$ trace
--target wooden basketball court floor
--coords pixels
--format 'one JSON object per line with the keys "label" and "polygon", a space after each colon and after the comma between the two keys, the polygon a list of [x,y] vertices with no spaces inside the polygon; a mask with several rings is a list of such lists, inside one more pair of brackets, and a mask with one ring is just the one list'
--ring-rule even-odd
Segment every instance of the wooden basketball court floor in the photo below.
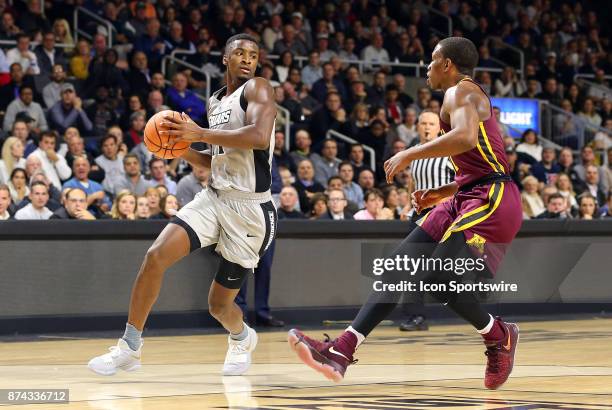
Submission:
{"label": "wooden basketball court floor", "polygon": [[[368,410],[442,408],[467,409],[612,409],[612,319],[591,318],[578,320],[558,321],[520,322],[521,336],[513,376],[499,391],[488,391],[483,387],[484,347],[472,329],[465,325],[433,326],[429,332],[404,333],[393,327],[381,327],[375,331],[355,355],[361,362],[350,367],[343,382],[336,385],[297,362],[286,343],[286,331],[261,333],[252,368],[245,377],[221,377],[219,372],[226,350],[226,336],[221,334],[145,338],[142,370],[130,373],[121,372],[111,377],[98,376],[90,372],[85,365],[90,358],[102,352],[117,340],[105,339],[39,337],[37,341],[0,343],[0,388],[70,388],[70,404],[4,405],[0,407],[26,409],[98,409],[103,410],[178,409],[364,409]],[[309,331],[316,336],[326,331],[336,336],[338,329]]]}

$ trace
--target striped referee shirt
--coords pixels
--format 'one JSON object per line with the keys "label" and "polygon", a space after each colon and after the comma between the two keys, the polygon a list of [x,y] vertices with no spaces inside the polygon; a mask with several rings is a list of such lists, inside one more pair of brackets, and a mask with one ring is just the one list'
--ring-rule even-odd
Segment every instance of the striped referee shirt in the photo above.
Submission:
{"label": "striped referee shirt", "polygon": [[451,183],[454,179],[454,169],[451,162],[448,157],[440,157],[438,158],[433,158],[417,159],[411,163],[410,169],[415,185],[415,190],[432,189]]}

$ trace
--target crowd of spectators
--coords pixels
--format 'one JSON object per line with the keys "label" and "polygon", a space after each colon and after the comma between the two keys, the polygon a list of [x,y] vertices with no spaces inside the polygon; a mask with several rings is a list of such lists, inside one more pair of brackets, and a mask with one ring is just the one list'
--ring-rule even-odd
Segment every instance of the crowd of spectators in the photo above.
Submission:
{"label": "crowd of spectators", "polygon": [[[77,0],[73,3],[109,21],[109,26],[82,16],[79,28],[89,33],[91,40],[76,36],[71,24],[74,8],[60,1],[19,0],[9,3],[0,0],[0,39],[16,42],[0,49],[0,109],[2,117],[0,173],[0,218],[31,219],[167,219],[206,185],[209,172],[191,168],[182,160],[165,161],[153,158],[142,142],[146,119],[165,108],[186,112],[197,122],[206,127],[206,103],[199,97],[223,84],[223,67],[218,53],[231,35],[245,31],[261,39],[259,74],[272,82],[277,104],[289,112],[290,136],[284,135],[284,116],[278,116],[275,138],[273,188],[281,218],[342,219],[406,219],[413,187],[410,170],[400,173],[391,185],[385,183],[381,164],[392,155],[418,142],[416,127],[419,112],[427,109],[438,113],[443,97],[423,86],[412,93],[406,82],[416,75],[414,67],[388,65],[393,62],[427,64],[433,47],[441,38],[434,29],[438,16],[429,12],[430,5],[453,20],[454,34],[471,38],[479,49],[481,68],[503,68],[502,73],[479,71],[475,77],[492,96],[544,99],[562,108],[553,120],[556,140],[572,145],[581,129],[591,127],[595,136],[584,146],[556,150],[538,142],[538,134],[528,130],[517,141],[500,120],[512,176],[522,190],[524,218],[574,217],[588,220],[612,215],[610,191],[612,184],[612,105],[606,73],[612,72],[608,11],[569,1],[437,1],[311,0],[304,2],[272,0],[189,2],[184,0],[132,1]],[[210,77],[179,64],[165,77],[162,73],[162,60],[178,50],[177,58],[206,72]],[[516,74],[514,57],[503,44],[519,48],[525,54],[525,75]],[[330,129],[358,140],[354,145],[326,137]],[[593,86],[575,81],[575,74],[592,75]],[[367,147],[375,149],[371,159]]]}

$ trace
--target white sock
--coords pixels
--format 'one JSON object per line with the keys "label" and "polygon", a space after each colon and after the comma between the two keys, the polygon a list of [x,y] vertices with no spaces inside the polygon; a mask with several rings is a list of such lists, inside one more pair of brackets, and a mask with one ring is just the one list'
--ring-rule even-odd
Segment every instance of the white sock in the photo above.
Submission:
{"label": "white sock", "polygon": [[142,331],[139,330],[129,323],[126,323],[126,328],[122,339],[126,341],[131,350],[137,351],[140,346],[141,342]]}
{"label": "white sock", "polygon": [[491,314],[490,316],[489,314],[490,318],[489,322],[485,328],[476,331],[480,334],[486,334],[490,332],[494,324],[494,319]]}
{"label": "white sock", "polygon": [[345,330],[352,333],[357,337],[357,343],[356,348],[365,340],[365,336],[359,332],[355,330],[352,326],[350,326]]}
{"label": "white sock", "polygon": [[243,321],[243,328],[241,332],[237,334],[232,334],[230,331],[230,338],[233,340],[241,341],[246,339],[248,335],[248,326]]}

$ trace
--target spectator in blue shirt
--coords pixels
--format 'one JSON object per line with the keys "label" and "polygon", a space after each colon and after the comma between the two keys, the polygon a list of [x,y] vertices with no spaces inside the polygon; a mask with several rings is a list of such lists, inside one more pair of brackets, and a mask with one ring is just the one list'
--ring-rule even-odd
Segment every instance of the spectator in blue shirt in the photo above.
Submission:
{"label": "spectator in blue shirt", "polygon": [[165,186],[169,194],[176,195],[177,191],[177,185],[167,174],[166,161],[160,158],[154,157],[148,162],[151,178],[151,185],[156,186],[162,185]]}
{"label": "spectator in blue shirt", "polygon": [[187,89],[188,81],[187,76],[184,74],[179,72],[174,75],[172,83],[172,87],[167,88],[167,97],[169,106],[174,110],[188,114],[195,122],[201,124],[205,115],[205,106],[204,101],[199,98],[195,93]]}
{"label": "spectator in blue shirt", "polygon": [[320,63],[320,56],[317,50],[312,50],[309,55],[309,64],[304,67],[301,72],[301,79],[304,84],[310,89],[317,80],[321,79],[323,74],[322,69]]}
{"label": "spectator in blue shirt", "polygon": [[89,210],[98,218],[110,211],[112,203],[106,194],[101,184],[89,179],[88,175],[91,169],[91,165],[86,157],[78,157],[74,159],[73,166],[73,171],[74,177],[65,182],[62,189],[71,188],[78,188],[84,191],[87,195],[87,205]]}
{"label": "spectator in blue shirt", "polygon": [[558,175],[561,171],[561,167],[556,161],[556,153],[554,148],[548,147],[542,150],[542,160],[533,164],[531,170],[531,174],[537,178],[539,182],[549,185],[555,183]]}

